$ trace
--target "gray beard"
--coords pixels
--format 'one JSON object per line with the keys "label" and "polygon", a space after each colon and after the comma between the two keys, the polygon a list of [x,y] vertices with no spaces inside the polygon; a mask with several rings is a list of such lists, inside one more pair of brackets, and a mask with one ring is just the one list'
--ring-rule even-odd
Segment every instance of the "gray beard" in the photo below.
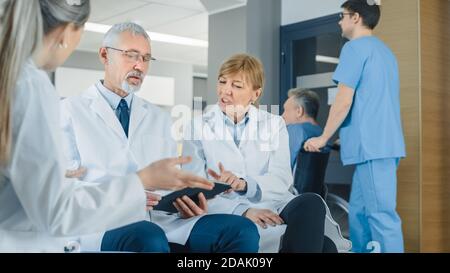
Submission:
{"label": "gray beard", "polygon": [[130,84],[125,80],[124,80],[121,85],[122,90],[129,94],[131,94],[139,91],[141,86],[139,85],[140,86],[135,86]]}

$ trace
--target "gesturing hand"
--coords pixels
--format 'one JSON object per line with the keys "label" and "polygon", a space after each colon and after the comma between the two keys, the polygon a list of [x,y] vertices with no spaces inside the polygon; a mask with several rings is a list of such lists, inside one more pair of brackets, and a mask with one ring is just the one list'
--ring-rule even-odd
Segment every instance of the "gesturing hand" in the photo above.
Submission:
{"label": "gesturing hand", "polygon": [[178,168],[176,166],[180,164],[186,164],[192,161],[190,157],[180,157],[178,158],[173,158],[165,159],[154,162],[138,172],[138,174],[145,189],[150,190],[162,189],[165,190],[179,190],[187,187],[211,190],[215,185],[204,178]]}
{"label": "gesturing hand", "polygon": [[215,179],[221,182],[223,182],[229,184],[232,188],[233,189],[226,192],[229,192],[233,190],[237,192],[244,191],[245,191],[247,186],[247,182],[244,180],[239,178],[231,172],[226,170],[225,169],[222,163],[219,163],[219,165],[220,175],[211,169],[208,169],[208,174],[212,176]]}

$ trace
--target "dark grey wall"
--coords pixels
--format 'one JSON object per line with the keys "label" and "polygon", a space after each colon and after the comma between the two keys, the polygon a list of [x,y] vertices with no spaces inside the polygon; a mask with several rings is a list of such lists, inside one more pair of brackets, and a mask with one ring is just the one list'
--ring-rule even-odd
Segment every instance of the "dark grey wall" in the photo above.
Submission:
{"label": "dark grey wall", "polygon": [[[264,65],[266,80],[264,92],[260,103],[263,105],[279,105],[279,72],[280,36],[281,14],[281,1],[275,0],[248,0],[247,5],[247,52],[259,58]],[[270,107],[267,109],[270,111]]]}
{"label": "dark grey wall", "polygon": [[238,53],[248,53],[257,57],[263,62],[266,75],[266,85],[262,99],[260,104],[267,105],[279,104],[279,30],[281,23],[281,1],[275,0],[248,0],[246,6],[215,14],[209,16],[209,41],[208,64],[208,103],[211,104],[216,102],[217,97],[214,91],[216,89],[217,73],[222,62],[232,55]]}
{"label": "dark grey wall", "polygon": [[220,13],[214,14],[209,16],[209,35],[208,62],[208,89],[207,104],[215,104],[217,100],[216,92],[213,92],[216,90],[217,76],[221,63],[233,54],[246,52],[247,39],[246,24],[247,10],[245,6]]}

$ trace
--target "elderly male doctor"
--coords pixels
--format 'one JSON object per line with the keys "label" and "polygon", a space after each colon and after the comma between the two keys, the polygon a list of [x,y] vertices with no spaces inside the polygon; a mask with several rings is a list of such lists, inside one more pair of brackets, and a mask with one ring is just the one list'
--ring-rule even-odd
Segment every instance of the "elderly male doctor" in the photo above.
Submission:
{"label": "elderly male doctor", "polygon": [[[108,177],[122,175],[133,172],[153,161],[170,156],[176,156],[176,144],[171,135],[171,118],[157,107],[134,95],[133,92],[138,91],[148,70],[151,57],[150,39],[143,28],[133,23],[115,24],[106,34],[102,46],[99,52],[100,58],[105,67],[105,79],[96,83],[80,95],[62,101],[62,127],[65,138],[65,153],[68,160],[70,175],[74,175],[81,170],[86,170],[84,180],[101,183]],[[150,211],[150,221],[141,222],[109,231],[104,234],[95,234],[81,238],[82,249],[88,251],[101,251],[170,252],[169,241],[173,251],[181,249],[173,247],[180,245],[192,252],[257,252],[259,237],[256,226],[246,218],[232,215],[206,215],[208,206],[204,196],[199,196],[200,202],[196,204],[186,197],[176,203],[179,214],[169,214],[158,211]],[[160,196],[148,192],[148,206],[150,210],[158,201]]]}

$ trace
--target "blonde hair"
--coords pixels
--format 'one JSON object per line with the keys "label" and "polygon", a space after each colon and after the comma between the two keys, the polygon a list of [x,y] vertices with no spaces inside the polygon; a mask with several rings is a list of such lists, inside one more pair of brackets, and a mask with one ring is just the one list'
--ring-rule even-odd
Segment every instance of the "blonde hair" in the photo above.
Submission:
{"label": "blonde hair", "polygon": [[235,75],[238,73],[242,72],[247,81],[252,85],[252,89],[255,90],[261,89],[261,93],[258,99],[253,103],[258,106],[258,101],[262,95],[265,80],[264,69],[262,64],[260,60],[250,55],[246,54],[236,54],[231,57],[222,64],[219,70],[219,74],[218,78],[228,75]]}
{"label": "blonde hair", "polygon": [[42,43],[44,34],[47,34],[56,28],[70,23],[74,23],[78,27],[82,26],[87,20],[90,12],[90,4],[89,0],[70,1],[66,0],[0,0],[0,166],[7,164],[10,156],[12,143],[12,119],[11,112],[13,93],[19,75],[26,60],[32,56]]}
{"label": "blonde hair", "polygon": [[24,63],[36,49],[42,39],[42,19],[38,0],[4,0],[0,2],[0,103],[0,165],[6,164],[9,158],[11,150],[12,121],[11,110],[13,91],[19,74]]}

